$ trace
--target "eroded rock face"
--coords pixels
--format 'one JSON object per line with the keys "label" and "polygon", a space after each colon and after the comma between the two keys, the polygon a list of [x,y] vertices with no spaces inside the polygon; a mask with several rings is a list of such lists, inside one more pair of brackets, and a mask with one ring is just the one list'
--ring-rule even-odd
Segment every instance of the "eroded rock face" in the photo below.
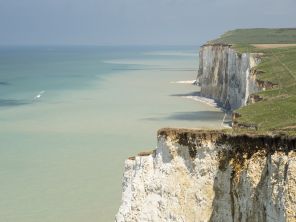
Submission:
{"label": "eroded rock face", "polygon": [[148,221],[243,221],[296,221],[296,215],[296,139],[283,137],[236,135],[229,135],[216,131],[185,130],[175,129],[163,129],[158,132],[158,146],[155,152],[147,156],[138,156],[133,159],[126,160],[123,182],[123,190],[122,203],[116,218],[117,222],[126,221]]}
{"label": "eroded rock face", "polygon": [[254,68],[260,61],[260,54],[256,53],[237,53],[230,45],[220,44],[209,44],[201,47],[199,55],[199,65],[198,78],[201,88],[201,95],[207,97],[214,99],[223,107],[229,110],[234,110],[242,106],[246,105],[249,95],[258,92],[260,88],[256,81],[256,72],[254,72]]}

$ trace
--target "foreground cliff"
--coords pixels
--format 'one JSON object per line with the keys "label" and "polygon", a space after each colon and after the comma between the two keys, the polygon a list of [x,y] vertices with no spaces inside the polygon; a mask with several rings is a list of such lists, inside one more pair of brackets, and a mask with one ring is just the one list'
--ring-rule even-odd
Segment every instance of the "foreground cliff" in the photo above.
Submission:
{"label": "foreground cliff", "polygon": [[256,72],[255,67],[260,61],[261,54],[257,53],[239,53],[232,48],[230,44],[206,44],[201,47],[199,55],[199,61],[198,80],[201,87],[201,94],[202,96],[211,98],[215,100],[224,108],[230,110],[234,110],[246,104],[250,94],[260,91],[260,87],[256,81]]}
{"label": "foreground cliff", "polygon": [[177,129],[163,129],[158,132],[158,147],[152,154],[146,153],[126,160],[123,184],[122,204],[116,217],[116,221],[215,221],[296,221],[296,215],[296,138],[276,136],[244,135],[235,135],[214,131],[208,131]]}

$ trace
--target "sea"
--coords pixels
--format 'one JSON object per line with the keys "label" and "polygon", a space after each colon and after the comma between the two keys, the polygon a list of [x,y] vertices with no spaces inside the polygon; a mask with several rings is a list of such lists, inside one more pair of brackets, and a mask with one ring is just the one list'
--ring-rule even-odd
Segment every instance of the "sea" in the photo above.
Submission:
{"label": "sea", "polygon": [[157,130],[163,127],[220,128],[224,113],[216,107],[189,98],[198,91],[200,87],[187,83],[196,79],[198,66],[198,46],[1,46],[0,51],[0,222],[104,222],[113,221],[121,201],[121,182],[125,159],[140,152],[155,149],[157,144],[156,136]]}

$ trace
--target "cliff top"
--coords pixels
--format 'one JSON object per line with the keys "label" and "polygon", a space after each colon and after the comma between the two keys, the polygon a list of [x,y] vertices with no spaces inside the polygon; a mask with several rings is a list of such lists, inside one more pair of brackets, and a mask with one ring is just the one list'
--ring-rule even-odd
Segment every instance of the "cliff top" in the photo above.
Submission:
{"label": "cliff top", "polygon": [[296,28],[278,28],[274,29],[264,28],[255,28],[253,29],[238,29],[229,31],[225,33],[218,38],[208,42],[210,43],[214,43],[235,44],[263,44],[270,43],[268,44],[285,43],[296,43]]}
{"label": "cliff top", "polygon": [[[277,140],[279,139],[292,140],[296,143],[296,135],[292,135],[282,134],[277,132],[273,133],[272,132],[268,133],[261,132],[259,133],[254,132],[250,131],[249,132],[235,131],[227,129],[223,130],[217,129],[210,129],[188,128],[172,128],[168,127],[166,128],[162,128],[158,130],[157,134],[158,136],[173,137],[181,135],[192,135],[206,139],[219,137],[220,136],[238,137],[253,138],[253,139],[268,138]],[[296,144],[294,147],[296,148]]]}
{"label": "cliff top", "polygon": [[231,47],[232,45],[233,44],[219,43],[213,43],[209,42],[203,45],[202,46],[202,47],[211,46],[219,46],[228,47],[226,46]]}
{"label": "cliff top", "polygon": [[158,131],[158,136],[170,137],[172,139],[176,139],[180,145],[182,145],[194,148],[199,144],[196,143],[201,143],[204,141],[210,141],[214,143],[221,144],[229,144],[238,148],[242,151],[247,152],[251,152],[255,150],[265,150],[269,152],[279,151],[288,152],[296,149],[296,136],[290,136],[283,134],[264,134],[242,133],[236,133],[232,131],[211,130],[197,129],[173,128],[163,128]]}
{"label": "cliff top", "polygon": [[[227,155],[227,158],[234,158],[240,160],[250,157],[254,153],[258,151],[264,151],[265,154],[271,153],[271,154],[277,151],[288,153],[296,150],[296,136],[291,136],[284,134],[261,134],[249,132],[250,133],[239,133],[232,131],[227,130],[199,129],[177,128],[163,128],[158,130],[157,135],[159,140],[162,137],[169,138],[174,141],[181,145],[189,147],[189,153],[192,158],[195,158],[196,156],[197,147],[202,146],[202,144],[213,143],[219,145],[230,145],[234,152],[228,153],[234,155],[233,157]],[[135,160],[136,156],[141,156],[156,155],[155,150],[151,150],[139,153],[135,156],[129,157],[128,160]]]}

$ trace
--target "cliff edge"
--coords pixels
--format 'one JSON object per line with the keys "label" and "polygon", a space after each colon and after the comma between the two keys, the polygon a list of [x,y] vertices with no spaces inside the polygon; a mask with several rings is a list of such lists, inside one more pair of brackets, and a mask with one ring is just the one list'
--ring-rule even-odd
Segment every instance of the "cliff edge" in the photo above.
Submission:
{"label": "cliff edge", "polygon": [[125,169],[123,181],[123,191],[122,204],[116,217],[116,222],[127,221],[184,221],[188,222],[195,221],[296,221],[296,151],[296,138],[283,136],[251,135],[238,135],[214,131],[179,129],[159,129],[157,149],[151,154],[128,159],[125,163]]}

